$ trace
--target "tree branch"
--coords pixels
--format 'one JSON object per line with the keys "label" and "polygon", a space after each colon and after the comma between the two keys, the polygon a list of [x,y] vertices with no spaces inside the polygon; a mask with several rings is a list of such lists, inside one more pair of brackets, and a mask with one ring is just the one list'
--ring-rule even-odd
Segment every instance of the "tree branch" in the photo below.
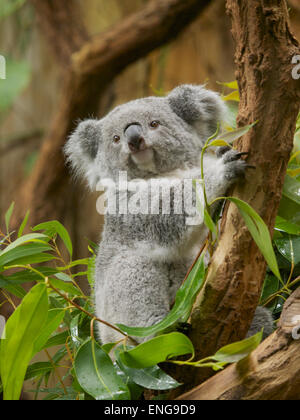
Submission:
{"label": "tree branch", "polygon": [[72,53],[79,50],[89,37],[81,18],[80,11],[78,7],[78,1],[74,0],[67,0],[63,1],[59,0],[30,0],[35,10],[37,18],[43,32],[43,35],[48,39],[48,43],[54,53],[55,58],[59,60],[61,64],[65,65],[70,62],[71,56]]}
{"label": "tree branch", "polygon": [[[68,190],[67,174],[62,153],[62,147],[78,119],[86,118],[98,112],[99,99],[105,90],[116,76],[130,64],[143,57],[159,46],[175,38],[187,25],[193,21],[210,2],[209,0],[153,0],[142,9],[102,35],[96,36],[79,51],[72,56],[72,65],[65,77],[65,82],[62,93],[60,103],[49,134],[42,147],[38,161],[31,176],[21,188],[17,195],[21,204],[17,206],[19,213],[15,213],[14,223],[18,224],[22,217],[23,209],[31,208],[31,223],[36,223],[46,218],[61,218],[67,203]],[[38,0],[32,0],[38,5]],[[46,1],[51,4],[51,0]]]}
{"label": "tree branch", "polygon": [[198,387],[180,397],[180,400],[300,400],[300,340],[293,339],[292,332],[294,328],[296,333],[297,327],[293,318],[300,315],[300,288],[298,288],[288,300],[284,307],[280,321],[278,330],[266,340],[247,358],[236,364],[230,366],[207,381]]}
{"label": "tree branch", "polygon": [[[241,98],[238,121],[241,126],[259,120],[258,124],[238,143],[238,149],[244,152],[249,152],[249,163],[256,166],[256,170],[248,174],[246,183],[236,186],[233,195],[249,203],[262,217],[272,233],[282,192],[283,184],[292,147],[296,120],[299,109],[300,87],[298,81],[292,79],[292,57],[299,52],[299,45],[289,31],[287,6],[284,0],[243,0],[239,1],[227,0],[227,9],[232,18],[233,34],[236,45],[236,54],[237,76]],[[225,213],[222,224],[220,241],[210,264],[206,283],[196,302],[191,317],[192,331],[190,336],[197,351],[197,358],[201,359],[214,353],[224,345],[243,339],[249,328],[258,303],[265,274],[266,263],[258,248],[252,239],[236,206],[230,203]],[[180,372],[177,378],[180,382],[197,385],[212,374],[211,370],[192,371],[188,369]]]}

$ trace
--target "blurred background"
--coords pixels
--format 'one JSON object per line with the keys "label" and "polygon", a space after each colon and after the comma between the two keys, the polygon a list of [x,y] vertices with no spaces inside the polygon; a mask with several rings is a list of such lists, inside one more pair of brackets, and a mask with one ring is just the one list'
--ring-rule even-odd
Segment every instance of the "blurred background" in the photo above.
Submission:
{"label": "blurred background", "polygon": [[[104,32],[111,27],[118,28],[119,22],[124,22],[128,16],[145,7],[151,1],[143,0],[76,0],[61,2],[53,0],[53,4],[60,3],[60,10],[56,9],[57,29],[60,33],[57,37],[45,23],[49,12],[38,9],[39,0],[0,0],[0,54],[6,58],[6,80],[0,80],[0,206],[1,220],[12,201],[16,201],[21,218],[30,207],[30,203],[20,199],[20,195],[34,171],[44,141],[51,143],[51,128],[61,107],[64,80],[68,66],[61,41],[65,37],[73,37],[75,43]],[[225,11],[225,0],[212,0],[203,8],[198,17],[185,27],[176,39],[162,45],[131,64],[107,85],[99,97],[99,109],[92,116],[102,116],[116,105],[138,97],[147,96],[159,92],[167,92],[180,83],[208,83],[208,87],[218,90],[220,86],[216,82],[229,82],[234,80],[234,48],[230,31],[230,20]],[[97,196],[90,193],[83,184],[72,182],[66,170],[62,177],[66,177],[67,187],[62,193],[59,182],[52,184],[49,200],[57,200],[57,211],[53,214],[40,206],[39,213],[34,214],[34,223],[58,218],[69,230],[73,240],[75,252],[74,258],[82,258],[88,254],[88,239],[97,242],[100,236],[102,220],[96,211],[95,203]],[[289,4],[292,30],[300,40],[300,0],[290,0]],[[44,179],[37,180],[35,185],[42,189]],[[48,173],[56,169],[49,164]],[[75,12],[69,15],[69,6]],[[44,4],[51,4],[51,0],[45,0]],[[41,16],[44,11],[44,16],[42,21]]]}

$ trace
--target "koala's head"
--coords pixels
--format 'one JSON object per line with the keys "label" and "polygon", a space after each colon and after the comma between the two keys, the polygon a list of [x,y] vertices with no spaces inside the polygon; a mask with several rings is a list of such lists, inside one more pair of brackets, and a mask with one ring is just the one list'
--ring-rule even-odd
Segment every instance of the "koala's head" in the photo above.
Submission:
{"label": "koala's head", "polygon": [[117,107],[101,120],[88,120],[81,122],[66,144],[65,151],[67,158],[75,172],[85,177],[93,190],[100,179],[108,178],[116,180],[120,171],[127,171],[128,179],[145,178],[156,176],[177,169],[181,169],[197,164],[202,146],[206,139],[214,133],[225,112],[225,106],[217,93],[207,90],[203,86],[183,85],[176,88],[166,97],[152,97],[136,100]]}

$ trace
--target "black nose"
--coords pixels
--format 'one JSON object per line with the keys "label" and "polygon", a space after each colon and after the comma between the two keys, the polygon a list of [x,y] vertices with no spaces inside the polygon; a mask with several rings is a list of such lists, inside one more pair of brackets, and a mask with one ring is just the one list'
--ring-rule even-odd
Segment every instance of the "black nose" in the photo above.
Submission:
{"label": "black nose", "polygon": [[145,147],[145,141],[142,135],[142,127],[138,124],[131,124],[126,128],[125,133],[125,134],[127,138],[129,148],[132,152],[136,152],[144,149]]}

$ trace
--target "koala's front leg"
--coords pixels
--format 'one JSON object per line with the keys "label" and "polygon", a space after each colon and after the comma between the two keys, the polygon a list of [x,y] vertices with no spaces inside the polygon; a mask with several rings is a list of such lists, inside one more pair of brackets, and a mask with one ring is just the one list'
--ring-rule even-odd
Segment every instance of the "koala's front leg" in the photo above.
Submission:
{"label": "koala's front leg", "polygon": [[248,153],[240,153],[237,151],[228,147],[221,147],[218,148],[215,156],[207,154],[204,159],[204,180],[208,201],[211,201],[220,196],[224,196],[229,187],[244,176],[246,170],[249,166],[246,161],[241,158]]}

